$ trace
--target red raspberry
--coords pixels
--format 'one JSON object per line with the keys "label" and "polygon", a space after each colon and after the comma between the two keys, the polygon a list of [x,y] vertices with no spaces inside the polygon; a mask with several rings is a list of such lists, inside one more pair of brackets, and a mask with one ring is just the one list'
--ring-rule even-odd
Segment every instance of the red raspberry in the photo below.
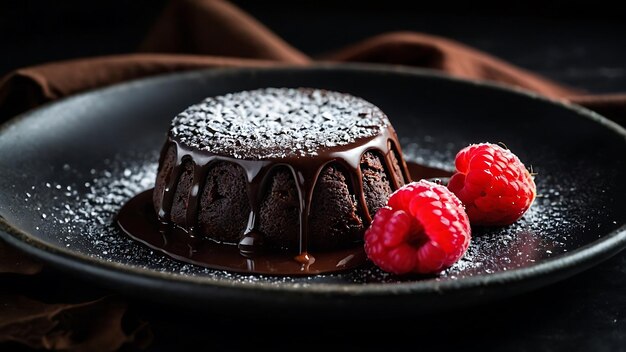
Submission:
{"label": "red raspberry", "polygon": [[511,224],[519,219],[528,210],[536,195],[536,186],[530,173],[516,155],[508,150],[493,144],[484,143],[467,146],[457,154],[455,162],[457,171],[450,180],[448,187],[463,202],[472,225],[502,226]]}
{"label": "red raspberry", "polygon": [[369,229],[365,232],[365,250],[369,258],[383,270],[397,274],[414,273],[435,273],[450,266],[463,256],[469,245],[471,234],[469,221],[462,204],[456,196],[445,187],[423,180],[405,185],[392,194],[388,201],[387,206],[378,210]]}

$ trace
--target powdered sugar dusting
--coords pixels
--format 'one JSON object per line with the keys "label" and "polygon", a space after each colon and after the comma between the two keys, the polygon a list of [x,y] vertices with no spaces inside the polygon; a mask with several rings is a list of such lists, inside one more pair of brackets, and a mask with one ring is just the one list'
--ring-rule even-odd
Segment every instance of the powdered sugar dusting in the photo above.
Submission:
{"label": "powdered sugar dusting", "polygon": [[360,98],[347,94],[324,90],[304,88],[266,88],[256,90],[234,93],[208,98],[196,105],[191,106],[174,118],[170,132],[172,136],[188,146],[216,154],[229,155],[243,159],[256,159],[279,158],[295,155],[304,156],[316,155],[320,149],[353,143],[358,139],[379,135],[389,122],[384,113],[376,106]]}
{"label": "powdered sugar dusting", "polygon": [[405,160],[414,162],[423,165],[453,172],[454,170],[454,162],[455,156],[459,149],[459,145],[468,145],[457,142],[456,143],[448,142],[443,144],[430,134],[421,135],[417,138],[401,138],[400,140]]}
{"label": "powdered sugar dusting", "polygon": [[[451,280],[527,267],[567,252],[593,240],[588,233],[597,233],[597,238],[607,231],[596,227],[596,219],[604,213],[603,185],[584,164],[571,166],[562,170],[546,163],[539,163],[535,170],[539,173],[536,179],[538,196],[528,213],[513,225],[501,228],[474,228],[472,242],[464,258],[438,276],[417,276],[400,277],[386,273],[369,264],[349,272],[308,277],[285,277],[241,274],[209,269],[176,261],[162,254],[133,241],[116,227],[115,217],[122,205],[133,196],[153,186],[157,164],[158,152],[147,155],[132,153],[109,160],[104,160],[101,168],[89,170],[86,181],[62,184],[52,180],[31,186],[23,196],[24,204],[41,214],[34,230],[58,234],[59,245],[104,260],[175,275],[190,275],[215,279],[250,283],[261,282],[279,285],[288,284],[307,286],[322,283],[350,283],[355,284],[404,282],[419,280]],[[428,144],[419,141],[420,155],[432,164],[445,163],[450,153],[436,153],[426,148]],[[61,172],[68,174],[76,172],[71,164]],[[542,154],[548,160],[555,157],[546,152]],[[75,178],[85,180],[83,170]],[[52,204],[42,199],[44,195],[51,198]]]}

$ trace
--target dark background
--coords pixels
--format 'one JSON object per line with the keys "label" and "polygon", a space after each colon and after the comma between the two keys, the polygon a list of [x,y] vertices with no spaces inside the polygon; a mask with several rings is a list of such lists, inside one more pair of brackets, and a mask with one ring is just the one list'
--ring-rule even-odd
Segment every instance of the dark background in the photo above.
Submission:
{"label": "dark background", "polygon": [[[318,55],[382,32],[400,30],[414,30],[449,37],[494,54],[514,63],[568,84],[596,92],[623,90],[626,84],[626,15],[618,1],[601,0],[597,1],[534,0],[521,2],[505,1],[423,1],[389,0],[372,2],[348,0],[337,1],[325,0],[312,1],[238,0],[235,2],[266,24],[293,45],[311,55]],[[40,0],[10,1],[0,1],[0,36],[2,47],[0,58],[0,75],[16,68],[54,60],[134,51],[165,4],[165,0],[54,1]]]}
{"label": "dark background", "polygon": [[[360,1],[240,1],[236,2],[296,47],[311,55],[319,55],[372,35],[387,31],[412,30],[449,37],[491,53],[520,66],[576,87],[593,92],[626,92],[626,24],[624,14],[616,1],[528,1],[523,3],[474,1],[464,5],[446,1],[431,2],[390,0],[367,3]],[[150,317],[156,336],[154,350],[164,350],[202,346],[207,349],[281,346],[296,349],[324,348],[330,339],[338,339],[341,348],[375,347],[385,349],[397,342],[410,342],[413,350],[425,347],[465,349],[528,351],[626,351],[626,254],[623,253],[588,271],[556,285],[510,299],[435,316],[416,317],[414,322],[322,322],[282,322],[269,325],[275,332],[270,338],[258,333],[262,323],[237,321],[179,311],[155,311],[152,307],[139,305],[139,316]],[[0,5],[0,75],[19,67],[70,58],[130,52],[135,49],[164,5],[165,0],[105,1],[3,1]]]}

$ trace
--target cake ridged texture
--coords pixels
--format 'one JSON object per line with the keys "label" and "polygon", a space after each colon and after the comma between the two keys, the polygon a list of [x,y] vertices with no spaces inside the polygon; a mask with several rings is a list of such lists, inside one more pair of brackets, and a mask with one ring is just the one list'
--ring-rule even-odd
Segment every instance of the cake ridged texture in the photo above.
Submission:
{"label": "cake ridged texture", "polygon": [[[245,236],[252,210],[249,195],[249,170],[242,168],[241,160],[270,161],[276,164],[265,179],[263,193],[258,199],[259,205],[255,228],[262,234],[262,247],[277,249],[297,249],[301,235],[299,226],[301,197],[296,180],[288,166],[289,160],[305,158],[306,162],[319,163],[318,156],[333,148],[344,146],[359,146],[361,142],[389,135],[389,140],[382,139],[384,147],[365,151],[357,158],[362,184],[362,191],[355,183],[354,171],[341,162],[332,160],[320,165],[321,170],[313,189],[309,211],[307,246],[309,250],[326,250],[350,247],[362,242],[364,232],[375,212],[386,203],[387,199],[396,187],[407,182],[397,139],[386,116],[379,108],[364,100],[347,94],[313,89],[287,89],[269,88],[209,98],[175,117],[161,157],[153,198],[155,210],[159,212],[165,204],[163,195],[172,177],[176,177],[171,206],[163,220],[184,227],[189,227],[188,209],[194,184],[199,185],[194,229],[199,236],[218,242],[236,244]],[[204,173],[194,172],[196,154],[220,156]],[[179,155],[181,146],[192,154]],[[193,180],[200,174],[204,175],[202,180]],[[361,191],[366,204],[361,204]]]}
{"label": "cake ridged texture", "polygon": [[[363,215],[359,210],[356,197],[347,180],[346,171],[334,164],[323,170],[317,182],[312,201],[310,220],[310,249],[321,249],[344,248],[361,242],[366,223]],[[236,244],[244,235],[250,211],[246,190],[245,172],[240,166],[226,162],[219,162],[212,167],[201,192],[198,216],[198,230],[202,236],[220,242]],[[297,248],[299,225],[298,212],[299,208],[298,197],[294,179],[289,171],[279,168],[270,179],[261,207],[260,231],[264,234],[264,245],[271,248]],[[372,215],[385,204],[388,197],[392,192],[391,182],[379,156],[369,152],[362,157],[363,181],[364,193],[368,210]],[[185,226],[186,202],[187,198],[179,196],[189,194],[191,182],[191,173],[184,172],[178,184],[170,221],[181,226]],[[157,211],[162,200],[158,195],[162,193],[169,166],[175,162],[175,147],[172,147],[162,162],[162,166],[157,177],[154,199]],[[393,174],[402,185],[406,182],[401,174]]]}

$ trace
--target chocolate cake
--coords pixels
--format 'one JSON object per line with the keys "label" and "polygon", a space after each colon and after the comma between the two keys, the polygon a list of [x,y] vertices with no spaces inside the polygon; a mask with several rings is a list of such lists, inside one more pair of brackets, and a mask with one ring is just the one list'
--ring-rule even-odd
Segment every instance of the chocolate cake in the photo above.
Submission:
{"label": "chocolate cake", "polygon": [[329,251],[362,244],[362,236],[376,210],[384,205],[391,192],[409,180],[395,132],[385,114],[375,105],[354,96],[326,90],[310,89],[267,88],[212,97],[188,108],[174,118],[161,157],[153,197],[154,208],[161,222],[175,225],[193,236],[221,243],[237,245],[244,256],[262,250],[290,252],[303,262],[311,260],[307,251]]}

